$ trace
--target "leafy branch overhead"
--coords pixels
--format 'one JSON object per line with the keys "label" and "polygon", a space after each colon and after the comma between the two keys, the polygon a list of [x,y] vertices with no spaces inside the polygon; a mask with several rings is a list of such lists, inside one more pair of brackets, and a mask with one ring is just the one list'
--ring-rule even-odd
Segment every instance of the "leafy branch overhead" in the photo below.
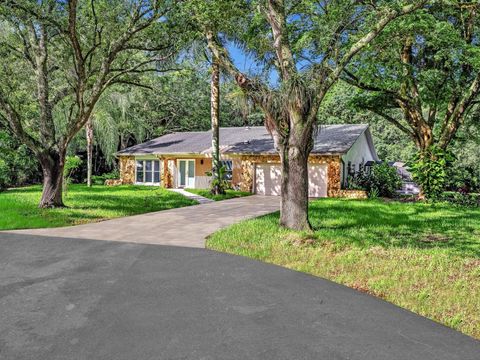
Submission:
{"label": "leafy branch overhead", "polygon": [[480,92],[480,49],[477,38],[480,34],[480,4],[460,1],[452,1],[447,3],[434,4],[426,9],[400,21],[394,26],[390,26],[386,30],[359,59],[351,64],[345,72],[344,80],[364,91],[358,99],[359,105],[382,116],[414,140],[418,148],[422,151],[434,144],[446,149],[455,137],[458,130],[468,115],[478,103]]}

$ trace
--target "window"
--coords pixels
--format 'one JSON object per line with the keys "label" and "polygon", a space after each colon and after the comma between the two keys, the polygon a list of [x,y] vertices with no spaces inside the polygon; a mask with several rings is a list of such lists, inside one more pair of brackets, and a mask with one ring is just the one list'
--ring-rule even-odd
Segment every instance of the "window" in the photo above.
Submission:
{"label": "window", "polygon": [[140,183],[144,181],[143,177],[144,175],[143,169],[144,167],[144,161],[137,161],[136,164],[136,182],[140,182]]}
{"label": "window", "polygon": [[227,180],[231,180],[233,175],[233,165],[231,160],[223,160],[222,162],[221,160],[221,165],[225,167],[225,176]]}
{"label": "window", "polygon": [[160,184],[160,160],[136,160],[136,183],[155,184]]}

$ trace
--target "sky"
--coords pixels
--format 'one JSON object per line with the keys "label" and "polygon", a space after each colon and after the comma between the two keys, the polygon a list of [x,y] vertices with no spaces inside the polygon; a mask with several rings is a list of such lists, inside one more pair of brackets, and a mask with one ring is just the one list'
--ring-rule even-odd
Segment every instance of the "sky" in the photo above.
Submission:
{"label": "sky", "polygon": [[[255,58],[247,54],[235,44],[231,42],[227,44],[227,48],[234,63],[237,68],[241,71],[247,74],[252,75],[259,75],[262,70],[262,66],[256,63]],[[278,74],[272,70],[269,75],[269,81],[271,85],[276,85],[278,82]]]}

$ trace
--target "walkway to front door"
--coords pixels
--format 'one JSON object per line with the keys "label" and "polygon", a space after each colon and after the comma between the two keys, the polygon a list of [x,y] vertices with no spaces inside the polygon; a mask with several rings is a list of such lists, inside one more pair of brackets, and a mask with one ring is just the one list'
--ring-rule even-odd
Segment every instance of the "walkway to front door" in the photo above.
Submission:
{"label": "walkway to front door", "polygon": [[168,190],[173,192],[178,193],[190,199],[192,199],[196,201],[200,204],[203,204],[215,202],[214,200],[195,194],[192,193],[180,188],[176,188],[178,189],[168,189]]}
{"label": "walkway to front door", "polygon": [[52,237],[75,238],[118,241],[137,243],[166,245],[205,248],[205,238],[212,233],[223,227],[233,224],[247,218],[251,218],[263,215],[279,210],[280,197],[271,197],[254,195],[245,197],[151,213],[110,220],[102,222],[61,228],[18,230],[3,232],[20,234],[39,235]]}

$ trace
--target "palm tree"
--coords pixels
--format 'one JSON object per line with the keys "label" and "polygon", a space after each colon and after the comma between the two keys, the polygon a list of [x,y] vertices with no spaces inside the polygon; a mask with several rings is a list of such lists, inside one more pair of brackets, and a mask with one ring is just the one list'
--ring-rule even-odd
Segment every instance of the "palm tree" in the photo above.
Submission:
{"label": "palm tree", "polygon": [[92,173],[93,151],[93,142],[94,138],[93,119],[92,120],[93,114],[88,120],[86,124],[85,125],[86,134],[87,146],[87,186],[90,187],[92,186]]}
{"label": "palm tree", "polygon": [[211,81],[211,118],[212,140],[212,193],[216,195],[223,194],[225,193],[225,191],[221,177],[221,166],[219,144],[219,123],[220,93],[220,70],[219,65],[215,58],[213,58],[211,69],[212,70]]}

